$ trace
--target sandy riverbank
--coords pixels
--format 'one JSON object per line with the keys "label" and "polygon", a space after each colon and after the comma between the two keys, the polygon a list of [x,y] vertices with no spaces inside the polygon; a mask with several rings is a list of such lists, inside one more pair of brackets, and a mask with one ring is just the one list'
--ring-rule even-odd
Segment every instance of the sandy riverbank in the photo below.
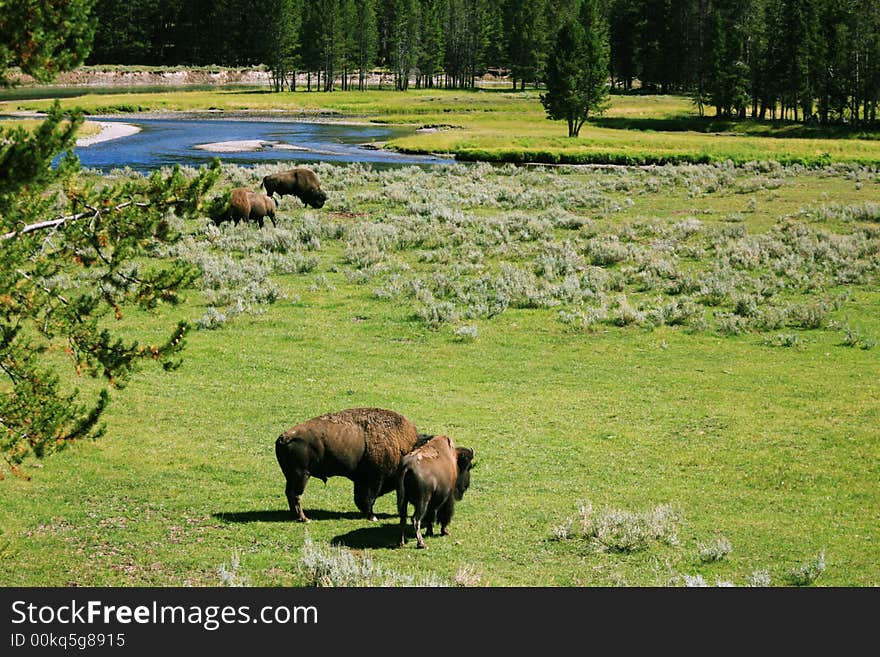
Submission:
{"label": "sandy riverbank", "polygon": [[100,132],[97,134],[77,139],[76,144],[77,147],[87,147],[99,143],[132,135],[141,131],[140,127],[130,124],[114,122],[96,121],[87,121],[87,123],[92,123],[100,126]]}

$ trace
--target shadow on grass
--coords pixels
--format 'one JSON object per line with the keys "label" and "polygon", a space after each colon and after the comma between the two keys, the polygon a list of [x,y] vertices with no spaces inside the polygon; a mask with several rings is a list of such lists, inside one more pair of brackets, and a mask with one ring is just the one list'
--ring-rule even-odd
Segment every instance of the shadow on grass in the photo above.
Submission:
{"label": "shadow on grass", "polygon": [[[274,522],[295,522],[288,509],[282,510],[259,510],[215,512],[211,516],[224,522],[235,523]],[[314,521],[348,519],[353,520],[362,519],[366,522],[364,515],[358,511],[330,511],[318,509],[305,509],[306,516]],[[396,517],[391,514],[376,513],[377,517],[386,519]]]}
{"label": "shadow on grass", "polygon": [[371,526],[360,528],[335,537],[331,540],[331,544],[344,546],[353,549],[380,548],[395,548],[399,547],[400,532],[399,523],[371,523]]}
{"label": "shadow on grass", "polygon": [[848,139],[862,139],[875,140],[880,138],[880,129],[874,126],[828,125],[807,125],[790,121],[757,121],[749,119],[739,120],[720,119],[713,117],[693,117],[647,118],[591,116],[589,123],[598,127],[612,129],[640,131],[671,132],[694,132],[706,134],[727,134],[733,136],[743,136],[773,138]]}

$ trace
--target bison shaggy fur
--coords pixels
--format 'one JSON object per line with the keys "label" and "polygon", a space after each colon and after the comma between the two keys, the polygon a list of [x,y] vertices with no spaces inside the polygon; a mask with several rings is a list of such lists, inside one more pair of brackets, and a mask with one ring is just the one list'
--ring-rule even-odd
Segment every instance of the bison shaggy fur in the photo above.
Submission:
{"label": "bison shaggy fur", "polygon": [[421,524],[425,522],[427,535],[432,535],[435,516],[441,525],[441,535],[449,535],[448,526],[453,516],[455,501],[461,500],[470,483],[470,471],[473,466],[474,451],[468,448],[456,447],[450,437],[441,435],[433,437],[403,458],[397,484],[397,504],[401,530],[400,544],[404,545],[406,541],[406,520],[408,504],[412,504],[414,508],[412,521],[419,549],[426,547],[422,537]]}
{"label": "bison shaggy fur", "polygon": [[395,489],[401,459],[416,446],[419,436],[413,423],[405,417],[393,411],[379,408],[353,408],[319,416],[296,425],[279,436],[276,441],[276,457],[286,480],[286,494],[293,518],[300,521],[308,521],[302,507],[301,498],[310,476],[326,481],[330,476],[345,476],[354,482],[354,500],[357,508],[371,520],[376,520],[372,507],[377,498]]}
{"label": "bison shaggy fur", "polygon": [[298,167],[284,172],[269,175],[264,177],[260,186],[266,189],[266,194],[271,197],[277,193],[281,198],[285,195],[292,195],[297,197],[306,205],[316,208],[322,208],[327,198],[327,194],[322,190],[317,176],[312,170],[305,167]]}
{"label": "bison shaggy fur", "polygon": [[216,220],[218,224],[225,220],[230,220],[237,224],[241,221],[255,221],[261,229],[264,224],[264,218],[269,217],[275,226],[276,206],[274,199],[243,187],[238,187],[231,190],[225,215]]}

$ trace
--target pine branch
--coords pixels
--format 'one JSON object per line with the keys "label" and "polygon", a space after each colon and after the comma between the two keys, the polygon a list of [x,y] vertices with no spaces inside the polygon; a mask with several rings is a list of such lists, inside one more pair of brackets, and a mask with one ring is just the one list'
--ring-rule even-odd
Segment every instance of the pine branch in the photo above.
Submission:
{"label": "pine branch", "polygon": [[[19,230],[9,232],[1,236],[0,239],[6,240],[15,238],[35,231],[58,227],[67,223],[75,221],[87,217],[97,218],[106,211],[99,209],[89,208],[90,212],[83,212],[72,215],[63,216],[59,218],[31,224]],[[109,212],[118,211],[133,206],[141,208],[151,207],[149,203],[141,202],[128,201],[112,207]]]}

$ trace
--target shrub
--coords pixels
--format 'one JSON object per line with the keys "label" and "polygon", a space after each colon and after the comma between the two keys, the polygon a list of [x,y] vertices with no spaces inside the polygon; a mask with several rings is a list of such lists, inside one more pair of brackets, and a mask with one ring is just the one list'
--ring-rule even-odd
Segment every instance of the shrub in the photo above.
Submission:
{"label": "shrub", "polygon": [[764,338],[763,343],[767,346],[773,347],[790,348],[802,346],[803,342],[799,336],[795,334],[775,334],[777,335],[766,337]]}
{"label": "shrub", "polygon": [[473,325],[466,325],[458,328],[453,332],[459,342],[471,342],[477,339],[478,331],[477,326]]}
{"label": "shrub", "polygon": [[229,569],[224,562],[217,570],[218,575],[220,579],[220,585],[227,587],[246,587],[250,586],[250,580],[248,576],[239,573],[240,563],[240,558],[238,554],[233,554],[231,560]]}
{"label": "shrub", "polygon": [[211,330],[219,328],[225,324],[228,318],[226,314],[220,312],[212,306],[209,306],[205,313],[197,322],[197,328],[204,330]]}
{"label": "shrub", "polygon": [[430,328],[435,329],[446,323],[452,322],[458,319],[459,314],[454,304],[447,301],[437,301],[429,291],[427,295],[423,295],[422,305],[417,311],[417,316]]}
{"label": "shrub", "polygon": [[611,322],[618,326],[625,326],[633,324],[643,324],[646,320],[646,314],[635,306],[630,303],[625,295],[623,295],[617,299],[617,306],[613,311],[611,315]]}
{"label": "shrub", "polygon": [[766,569],[756,569],[747,579],[747,586],[752,587],[767,587],[771,586],[771,579],[769,573]]}
{"label": "shrub", "polygon": [[807,586],[813,583],[826,569],[825,552],[823,549],[812,559],[793,568],[786,573],[787,580],[792,584],[798,586]]}
{"label": "shrub", "polygon": [[861,329],[853,327],[846,323],[833,326],[843,333],[843,338],[841,344],[848,347],[858,347],[864,350],[869,350],[876,346],[876,340],[868,335]]}
{"label": "shrub", "polygon": [[582,534],[591,546],[598,549],[619,552],[633,552],[646,549],[653,543],[661,542],[670,545],[678,545],[677,533],[681,514],[668,505],[662,505],[646,511],[634,512],[607,507],[597,514],[589,502],[584,502],[579,505],[579,515]]}
{"label": "shrub", "polygon": [[462,587],[475,587],[480,585],[481,577],[472,566],[466,565],[461,567],[460,567],[454,579],[455,585]]}
{"label": "shrub", "polygon": [[334,587],[407,587],[411,586],[428,587],[449,586],[434,575],[417,576],[407,575],[384,569],[374,562],[370,556],[365,554],[356,554],[342,546],[317,546],[307,536],[302,547],[299,567],[307,586]]}
{"label": "shrub", "polygon": [[732,550],[732,544],[722,535],[707,543],[702,543],[698,545],[699,555],[700,560],[704,563],[716,562],[725,558]]}
{"label": "shrub", "polygon": [[794,304],[789,307],[787,312],[789,324],[793,326],[808,329],[815,329],[822,328],[827,322],[828,316],[832,308],[831,304],[825,300],[819,300],[815,301],[811,301],[801,304]]}

